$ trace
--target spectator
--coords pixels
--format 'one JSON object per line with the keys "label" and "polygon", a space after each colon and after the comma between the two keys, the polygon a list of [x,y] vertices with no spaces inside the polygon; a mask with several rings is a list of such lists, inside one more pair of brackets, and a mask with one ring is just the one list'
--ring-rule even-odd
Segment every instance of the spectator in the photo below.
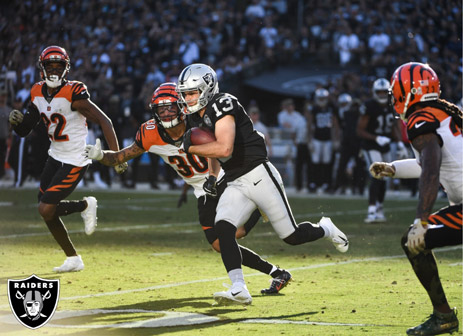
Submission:
{"label": "spectator", "polygon": [[10,112],[12,108],[7,105],[7,92],[5,88],[0,88],[0,180],[5,174],[5,164],[7,149],[7,140],[9,137],[10,133],[8,120]]}
{"label": "spectator", "polygon": [[248,112],[253,123],[254,127],[255,130],[263,134],[264,135],[268,154],[269,157],[273,156],[272,155],[272,148],[271,139],[268,130],[267,126],[261,121],[260,120],[260,111],[258,107],[257,106],[253,106],[249,108]]}

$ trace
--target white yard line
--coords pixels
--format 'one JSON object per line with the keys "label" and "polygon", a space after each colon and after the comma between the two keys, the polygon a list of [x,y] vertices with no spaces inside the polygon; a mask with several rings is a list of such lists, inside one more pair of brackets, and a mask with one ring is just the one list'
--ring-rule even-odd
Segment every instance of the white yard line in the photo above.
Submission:
{"label": "white yard line", "polygon": [[[124,231],[146,229],[155,228],[153,229],[160,228],[182,226],[188,226],[199,225],[199,222],[188,222],[184,223],[174,223],[154,224],[134,225],[115,227],[98,227],[97,231],[109,232],[116,231]],[[335,211],[331,212],[299,214],[294,216],[296,218],[302,218],[313,217],[317,218],[323,216],[341,216],[352,215],[365,214],[367,210],[353,210],[349,211]],[[46,236],[51,234],[47,231],[47,232],[26,233],[6,235],[0,235],[0,239],[17,238],[23,237]],[[409,211],[415,209],[415,207],[401,207],[397,208],[394,208],[394,211]],[[80,233],[84,232],[83,228],[82,230],[69,230],[68,233]],[[133,208],[129,206],[128,209]],[[152,210],[154,208],[149,208]]]}
{"label": "white yard line", "polygon": [[[201,279],[161,285],[157,285],[148,287],[125,290],[106,292],[100,293],[66,297],[61,297],[60,300],[62,301],[82,299],[101,297],[108,296],[129,294],[137,292],[141,292],[166,288],[171,288],[200,283],[211,282],[222,280],[229,280],[228,276],[224,276],[222,277],[218,277],[206,279]],[[287,269],[289,271],[296,271],[313,269],[350,264],[356,263],[371,262],[393,259],[405,258],[405,255],[396,255],[394,256],[390,256],[374,257],[362,259],[354,259],[343,261],[305,266]],[[457,250],[463,248],[460,246],[454,246],[450,247],[435,249],[434,252],[443,252]],[[260,273],[245,274],[245,277],[262,276],[266,274]],[[9,307],[9,305],[0,305],[0,308],[4,308]]]}

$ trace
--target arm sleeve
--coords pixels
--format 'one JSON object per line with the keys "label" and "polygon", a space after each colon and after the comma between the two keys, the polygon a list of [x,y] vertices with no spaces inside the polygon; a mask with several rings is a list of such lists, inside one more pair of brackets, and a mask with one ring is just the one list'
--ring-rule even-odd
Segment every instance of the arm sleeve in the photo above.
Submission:
{"label": "arm sleeve", "polygon": [[421,174],[421,167],[416,160],[417,159],[404,159],[406,160],[401,160],[393,161],[392,164],[393,165],[395,169],[395,173],[394,178],[401,178],[405,179],[410,178],[419,178]]}
{"label": "arm sleeve", "polygon": [[40,120],[40,114],[38,110],[34,104],[30,103],[26,112],[24,115],[24,118],[22,123],[13,127],[14,130],[19,136],[24,137],[28,135],[31,131],[33,129],[36,127]]}

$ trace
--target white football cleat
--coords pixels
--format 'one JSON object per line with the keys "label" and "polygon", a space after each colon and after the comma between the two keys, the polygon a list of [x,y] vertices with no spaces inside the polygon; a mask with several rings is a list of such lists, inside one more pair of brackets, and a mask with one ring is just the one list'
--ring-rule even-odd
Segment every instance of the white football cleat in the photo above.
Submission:
{"label": "white football cleat", "polygon": [[252,298],[245,284],[240,282],[233,284],[229,290],[215,293],[213,295],[214,300],[216,301],[218,305],[250,305],[252,302]]}
{"label": "white football cleat", "polygon": [[326,239],[330,240],[338,251],[344,253],[348,250],[349,246],[349,242],[346,235],[334,225],[330,218],[326,217],[322,217],[318,224],[324,229],[327,233]]}
{"label": "white football cleat", "polygon": [[376,216],[376,212],[372,212],[374,213],[368,213],[367,217],[364,220],[365,223],[375,223],[377,219]]}
{"label": "white football cleat", "polygon": [[383,207],[381,206],[377,206],[376,211],[376,217],[375,221],[379,223],[382,222],[386,222],[387,220],[384,214]]}
{"label": "white football cleat", "polygon": [[58,273],[69,272],[73,272],[80,271],[84,268],[84,264],[80,255],[77,256],[67,257],[63,264],[59,267],[55,267],[54,266],[53,271]]}
{"label": "white football cleat", "polygon": [[85,227],[85,232],[87,235],[91,235],[95,230],[97,225],[97,201],[95,197],[91,196],[87,197],[83,197],[83,198],[87,203],[87,207],[83,212],[82,210],[81,215],[84,221]]}

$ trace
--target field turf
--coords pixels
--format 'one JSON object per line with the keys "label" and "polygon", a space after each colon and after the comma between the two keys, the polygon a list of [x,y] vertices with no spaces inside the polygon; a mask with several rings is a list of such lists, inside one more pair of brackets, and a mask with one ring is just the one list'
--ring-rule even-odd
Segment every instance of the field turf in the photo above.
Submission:
{"label": "field turf", "polygon": [[[385,205],[388,224],[363,224],[367,203],[366,198],[342,197],[289,197],[297,221],[309,220],[316,223],[322,215],[330,217],[349,237],[351,245],[347,254],[338,253],[329,241],[321,240],[299,246],[287,245],[276,236],[269,223],[260,223],[240,242],[275,264],[290,271],[295,279],[279,295],[263,296],[259,290],[269,286],[269,276],[244,267],[247,285],[253,298],[252,306],[213,306],[212,293],[227,289],[221,284],[230,283],[219,254],[210,249],[197,221],[196,200],[190,192],[187,204],[177,210],[178,192],[137,193],[111,190],[103,192],[76,191],[70,198],[75,199],[92,194],[99,200],[97,231],[91,236],[85,236],[81,215],[75,214],[63,218],[72,239],[85,264],[83,272],[56,274],[52,272],[53,267],[61,265],[65,256],[48,232],[37,211],[35,189],[0,189],[0,334],[9,335],[234,335],[404,335],[407,328],[421,323],[432,311],[427,294],[416,278],[399,244],[401,236],[413,219],[417,200],[388,196]],[[60,280],[60,299],[54,318],[40,329],[29,330],[15,320],[9,308],[7,290],[7,279],[24,279],[32,274],[43,278]],[[440,274],[450,304],[462,312],[462,248],[455,247],[436,250]],[[446,205],[446,199],[440,198],[435,209]]]}

